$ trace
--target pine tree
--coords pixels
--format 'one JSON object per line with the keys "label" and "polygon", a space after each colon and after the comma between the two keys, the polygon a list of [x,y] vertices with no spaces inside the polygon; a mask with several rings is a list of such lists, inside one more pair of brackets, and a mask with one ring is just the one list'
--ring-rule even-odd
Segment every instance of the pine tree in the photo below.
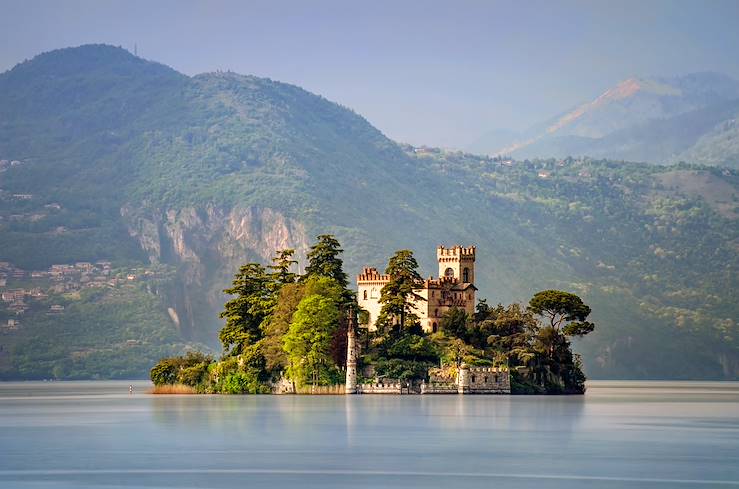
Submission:
{"label": "pine tree", "polygon": [[339,255],[343,252],[337,239],[332,235],[319,235],[317,238],[317,243],[313,245],[307,255],[309,263],[306,269],[303,281],[313,276],[320,276],[332,278],[345,290],[348,286],[348,279],[343,270],[343,262]]}
{"label": "pine tree", "polygon": [[423,280],[417,270],[418,265],[411,250],[399,250],[390,259],[385,273],[390,276],[390,281],[382,288],[379,301],[383,305],[377,323],[384,329],[395,326],[405,327],[417,325],[419,319],[415,313],[414,301],[426,300],[414,291],[423,286]]}
{"label": "pine tree", "polygon": [[235,277],[231,288],[224,290],[225,294],[236,296],[226,303],[220,317],[226,319],[226,323],[218,335],[227,355],[237,355],[243,352],[246,348],[259,340],[262,336],[261,324],[270,313],[274,305],[273,293],[271,285],[272,281],[262,265],[255,263],[249,263],[241,267]]}

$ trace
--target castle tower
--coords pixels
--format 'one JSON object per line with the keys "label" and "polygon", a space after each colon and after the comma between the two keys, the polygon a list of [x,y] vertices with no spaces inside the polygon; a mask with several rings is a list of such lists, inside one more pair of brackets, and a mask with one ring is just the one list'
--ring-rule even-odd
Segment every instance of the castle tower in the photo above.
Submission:
{"label": "castle tower", "polygon": [[460,394],[465,394],[469,393],[470,389],[470,376],[469,367],[464,363],[459,366],[457,374],[457,392]]}
{"label": "castle tower", "polygon": [[437,256],[439,267],[439,279],[455,279],[460,283],[467,283],[474,284],[475,280],[474,267],[476,246],[464,247],[456,245],[450,249],[442,246],[437,246]]}
{"label": "castle tower", "polygon": [[357,380],[356,361],[357,357],[356,344],[356,333],[354,315],[354,310],[350,308],[348,317],[347,340],[347,364],[346,369],[345,392],[347,394],[356,394],[357,390]]}

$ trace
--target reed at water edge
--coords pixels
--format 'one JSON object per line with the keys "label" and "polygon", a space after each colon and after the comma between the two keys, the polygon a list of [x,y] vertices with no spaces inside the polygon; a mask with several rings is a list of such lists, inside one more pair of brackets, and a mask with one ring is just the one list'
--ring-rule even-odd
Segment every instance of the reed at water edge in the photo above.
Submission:
{"label": "reed at water edge", "polygon": [[167,384],[155,386],[149,393],[156,394],[196,394],[197,392],[193,387],[182,384]]}

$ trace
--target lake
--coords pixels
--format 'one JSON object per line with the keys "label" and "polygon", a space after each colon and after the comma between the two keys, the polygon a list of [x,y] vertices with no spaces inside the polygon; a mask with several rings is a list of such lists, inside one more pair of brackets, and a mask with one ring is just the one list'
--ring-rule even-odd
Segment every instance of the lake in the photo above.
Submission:
{"label": "lake", "polygon": [[529,396],[149,396],[150,383],[135,381],[133,396],[128,393],[129,382],[100,382],[0,383],[0,487],[23,488],[303,488],[381,487],[386,488],[575,488],[716,487],[739,486],[739,382],[590,382],[585,397]]}

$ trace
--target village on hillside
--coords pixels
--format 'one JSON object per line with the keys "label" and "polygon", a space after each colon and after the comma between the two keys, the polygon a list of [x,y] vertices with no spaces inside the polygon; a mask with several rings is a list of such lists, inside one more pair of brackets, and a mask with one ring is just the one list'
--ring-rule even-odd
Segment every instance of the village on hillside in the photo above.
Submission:
{"label": "village on hillside", "polygon": [[45,270],[24,270],[7,261],[0,262],[0,333],[10,333],[20,330],[24,323],[24,316],[31,312],[45,312],[51,315],[64,314],[66,302],[84,289],[107,288],[117,288],[129,283],[156,278],[160,272],[145,268],[113,268],[110,261],[101,260],[94,263],[86,262],[79,262],[67,264],[55,264]]}

